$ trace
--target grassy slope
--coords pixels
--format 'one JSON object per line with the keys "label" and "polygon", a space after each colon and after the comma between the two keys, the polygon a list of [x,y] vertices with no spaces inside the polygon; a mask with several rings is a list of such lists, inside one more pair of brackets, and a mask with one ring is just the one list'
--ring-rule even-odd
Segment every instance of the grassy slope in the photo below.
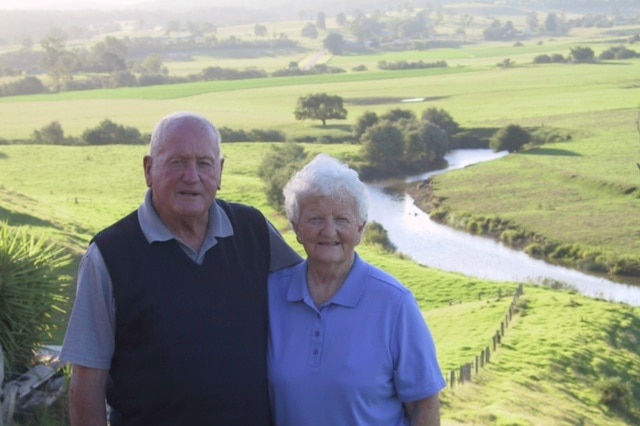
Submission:
{"label": "grassy slope", "polygon": [[[633,96],[639,61],[623,61],[618,64],[526,66],[539,50],[567,54],[574,41],[562,40],[518,49],[504,44],[473,46],[465,49],[391,54],[385,60],[448,60],[449,70],[384,73],[374,71],[379,57],[336,57],[330,64],[349,68],[365,62],[371,72],[351,75],[278,80],[276,88],[261,82],[224,82],[145,89],[61,94],[52,96],[0,99],[0,137],[28,137],[32,130],[57,119],[68,133],[75,135],[106,117],[148,132],[159,116],[177,109],[191,109],[207,114],[222,125],[235,128],[274,127],[292,134],[348,133],[348,126],[365,110],[384,112],[391,108],[410,108],[418,113],[430,106],[444,107],[461,125],[495,127],[514,121],[524,125],[558,126],[575,132],[572,142],[438,177],[438,190],[453,207],[475,194],[501,187],[502,191],[474,200],[472,207],[514,215],[514,219],[569,238],[574,237],[613,247],[620,243],[636,251],[632,238],[638,228],[633,216],[626,221],[624,212],[635,211],[633,199],[620,195],[620,188],[627,188],[633,165],[637,156],[634,121],[637,103]],[[443,424],[639,424],[640,378],[640,310],[543,288],[526,287],[525,315],[517,317],[490,365],[470,384],[448,390],[443,396]],[[50,233],[78,256],[95,231],[137,206],[145,190],[140,169],[144,147],[95,147],[91,148],[0,146],[0,216],[15,224],[29,224]],[[497,299],[498,290],[507,296],[516,285],[478,280],[425,268],[372,247],[359,248],[364,258],[396,275],[415,292],[435,336],[444,372],[468,362],[489,343],[506,311],[510,298]],[[255,172],[264,145],[240,144],[225,146],[226,162],[221,198],[253,204],[267,213],[281,229],[286,230],[286,221],[265,204]],[[314,123],[293,121],[291,117],[296,98],[304,93],[326,91],[344,96],[350,115],[346,123],[331,123],[326,130]],[[603,409],[594,386],[601,378],[619,376],[633,386],[634,405],[631,413],[616,414]],[[308,151],[355,152],[354,146],[325,146],[307,145]],[[519,66],[505,71],[493,67],[508,56]],[[423,96],[431,100],[426,104],[402,104],[399,100]],[[284,235],[296,247],[290,232]],[[575,218],[582,211],[584,221]]]}
{"label": "grassy slope", "polygon": [[[518,317],[512,328],[508,329],[503,345],[494,356],[493,363],[476,378],[477,384],[456,387],[443,395],[443,417],[446,421],[485,424],[521,420],[527,418],[534,424],[559,424],[580,419],[591,419],[594,424],[603,424],[605,418],[615,424],[597,405],[597,394],[591,385],[603,376],[616,375],[638,384],[640,357],[634,350],[639,339],[640,310],[534,287],[527,287],[525,295],[529,303],[525,316]],[[102,147],[4,146],[0,148],[0,210],[3,218],[8,218],[12,224],[30,225],[53,233],[56,240],[63,241],[77,254],[82,252],[91,234],[138,205],[144,189],[140,166],[145,147],[117,146]],[[362,247],[358,250],[364,258],[391,272],[410,287],[425,310],[425,315],[437,342],[440,360],[445,374],[469,362],[486,347],[505,316],[515,285],[475,279],[422,267],[406,259],[386,254],[374,247]],[[226,165],[221,198],[254,204],[270,216],[292,245],[300,249],[287,228],[286,219],[274,215],[260,191],[261,183],[255,175],[255,169],[268,144],[230,144],[225,146]],[[356,146],[307,145],[309,153],[324,151],[337,156],[355,152]],[[554,400],[559,411],[538,413],[531,407]],[[573,368],[568,360],[576,358]]]}

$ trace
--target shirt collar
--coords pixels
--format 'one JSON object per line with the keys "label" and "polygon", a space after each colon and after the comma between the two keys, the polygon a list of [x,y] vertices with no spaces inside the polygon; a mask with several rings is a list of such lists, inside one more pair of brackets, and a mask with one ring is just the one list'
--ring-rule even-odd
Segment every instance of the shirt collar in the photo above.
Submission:
{"label": "shirt collar", "polygon": [[[143,233],[148,242],[151,243],[158,241],[167,241],[176,238],[161,220],[152,203],[152,195],[151,190],[148,190],[145,196],[143,204],[138,208],[138,219]],[[207,239],[211,239],[215,246],[215,238],[221,238],[228,237],[233,235],[233,229],[230,221],[227,215],[221,207],[217,203],[213,203],[209,210],[209,219],[207,235]]]}
{"label": "shirt collar", "polygon": [[[335,304],[347,307],[355,307],[360,299],[366,287],[367,276],[369,275],[369,265],[361,259],[357,253],[355,253],[354,263],[343,285],[334,296],[327,304]],[[287,301],[292,302],[304,301],[311,306],[313,306],[313,301],[308,290],[307,277],[308,260],[305,261],[293,267],[293,271],[289,288],[287,294]]]}

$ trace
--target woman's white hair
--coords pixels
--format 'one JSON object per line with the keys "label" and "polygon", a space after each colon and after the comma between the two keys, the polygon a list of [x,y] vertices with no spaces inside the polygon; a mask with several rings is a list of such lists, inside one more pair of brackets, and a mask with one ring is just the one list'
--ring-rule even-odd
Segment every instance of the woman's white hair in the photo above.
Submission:
{"label": "woman's white hair", "polygon": [[345,164],[325,154],[319,154],[310,162],[292,177],[283,190],[286,214],[292,223],[297,223],[300,211],[300,205],[306,197],[313,196],[341,197],[348,196],[353,197],[356,203],[356,208],[361,225],[367,221],[369,201],[365,186],[360,179],[356,171],[350,168]]}
{"label": "woman's white hair", "polygon": [[154,156],[158,154],[163,149],[166,142],[171,135],[179,128],[184,125],[196,126],[207,130],[210,134],[214,142],[218,147],[220,156],[222,159],[222,148],[221,144],[222,140],[218,129],[213,123],[203,116],[192,112],[175,112],[162,118],[155,127],[152,133],[149,148],[149,155]]}

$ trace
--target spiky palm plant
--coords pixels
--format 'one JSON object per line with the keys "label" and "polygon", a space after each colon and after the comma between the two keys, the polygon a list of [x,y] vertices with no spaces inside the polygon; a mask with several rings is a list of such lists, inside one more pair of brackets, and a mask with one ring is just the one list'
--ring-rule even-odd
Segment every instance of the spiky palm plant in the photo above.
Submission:
{"label": "spiky palm plant", "polygon": [[63,290],[69,283],[69,277],[61,276],[58,269],[69,264],[70,256],[61,248],[54,247],[42,236],[37,236],[23,228],[10,227],[7,222],[0,222],[0,341],[4,350],[7,376],[21,373],[32,365],[37,351],[46,340],[51,338],[57,326],[52,319],[52,313],[61,310],[68,298]]}

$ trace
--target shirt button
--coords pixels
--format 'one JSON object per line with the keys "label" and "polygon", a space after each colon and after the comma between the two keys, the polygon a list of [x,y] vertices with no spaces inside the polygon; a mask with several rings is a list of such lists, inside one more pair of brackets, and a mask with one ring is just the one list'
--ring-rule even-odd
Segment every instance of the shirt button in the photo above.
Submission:
{"label": "shirt button", "polygon": [[320,332],[319,331],[315,331],[315,335],[316,337],[320,335]]}
{"label": "shirt button", "polygon": [[314,349],[313,352],[314,355],[317,355],[318,353],[318,349]]}

